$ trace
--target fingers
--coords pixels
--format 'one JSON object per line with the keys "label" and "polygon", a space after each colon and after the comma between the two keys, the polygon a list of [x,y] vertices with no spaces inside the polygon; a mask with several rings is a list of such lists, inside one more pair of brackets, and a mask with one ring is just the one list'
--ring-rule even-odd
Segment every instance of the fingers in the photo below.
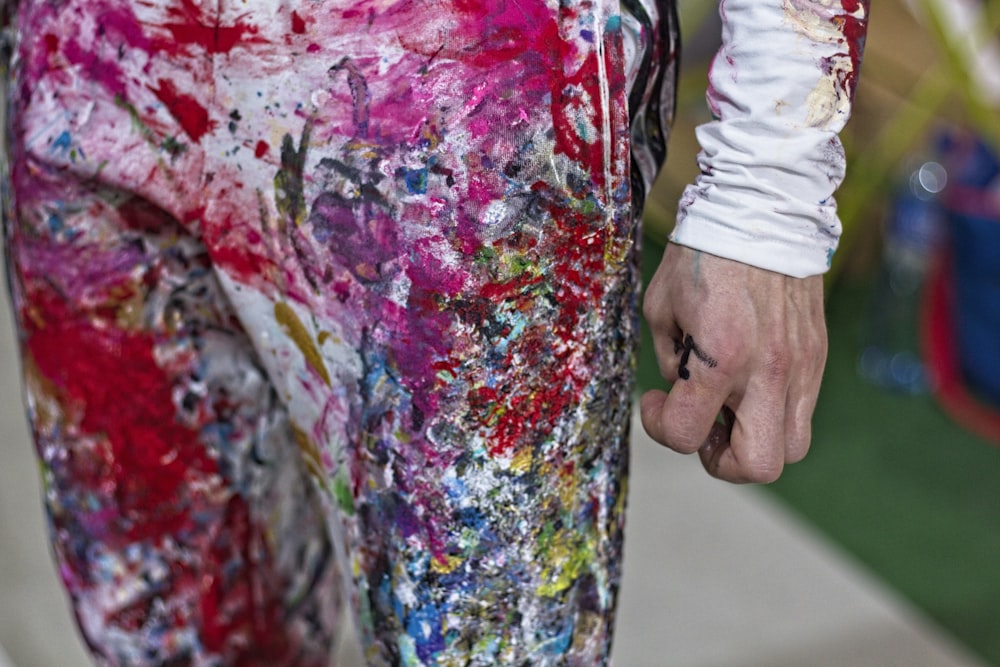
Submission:
{"label": "fingers", "polygon": [[780,346],[772,346],[770,354],[763,357],[768,361],[751,373],[743,398],[736,405],[731,396],[729,403],[735,407],[735,412],[727,415],[731,421],[726,426],[716,424],[699,453],[704,466],[710,474],[724,480],[740,483],[771,483],[781,475],[784,465],[797,462],[806,456],[811,441],[811,419],[816,406],[827,350],[825,327],[819,327],[792,337],[794,341]]}
{"label": "fingers", "polygon": [[651,328],[653,332],[653,347],[660,375],[669,382],[675,382],[678,378],[677,372],[683,334],[672,317],[663,322],[654,322],[647,316]]}
{"label": "fingers", "polygon": [[800,321],[809,323],[791,331],[790,349],[793,353],[792,367],[797,370],[791,376],[786,407],[786,444],[785,463],[794,463],[803,459],[807,453],[811,442],[811,420],[816,407],[826,359],[828,344],[822,298],[821,294],[808,294],[794,305],[800,316]]}
{"label": "fingers", "polygon": [[644,428],[654,440],[680,453],[698,452],[705,468],[713,476],[736,483],[771,483],[779,477],[786,463],[800,460],[807,452],[810,436],[810,422],[819,380],[815,372],[807,372],[816,364],[802,364],[785,342],[768,346],[768,354],[759,354],[748,375],[741,372],[746,363],[741,354],[724,358],[721,364],[697,347],[691,335],[686,335],[682,346],[673,352],[670,368],[675,382],[669,393],[658,391],[648,392],[641,400],[641,417]]}
{"label": "fingers", "polygon": [[811,434],[811,420],[822,375],[822,361],[825,357],[825,337],[818,345],[811,345],[807,354],[793,354],[787,341],[769,346],[767,355],[757,351],[756,362],[748,372],[740,370],[745,362],[741,357],[727,358],[720,364],[699,349],[695,356],[690,336],[685,336],[685,344],[670,352],[671,361],[660,364],[675,382],[669,392],[649,391],[641,398],[641,421],[650,437],[667,447],[683,454],[698,452],[705,468],[713,476],[736,483],[771,483],[779,477],[785,465],[802,459],[808,450]]}
{"label": "fingers", "polygon": [[708,473],[717,478],[736,483],[771,483],[781,475],[786,461],[785,409],[788,386],[780,381],[767,383],[756,380],[747,389],[746,393],[734,412],[728,408],[723,409],[725,424],[716,424],[699,453],[703,465]]}
{"label": "fingers", "polygon": [[642,424],[650,437],[667,447],[681,453],[689,454],[699,450],[706,443],[721,407],[733,392],[729,377],[718,369],[706,368],[704,363],[693,359],[689,351],[687,362],[688,379],[679,379],[678,371],[685,353],[682,349],[673,356],[673,362],[669,364],[672,379],[676,380],[669,393],[655,390],[645,393],[640,402]]}
{"label": "fingers", "polygon": [[808,452],[811,441],[811,424],[812,416],[816,407],[822,376],[822,366],[818,372],[799,374],[793,377],[789,390],[785,412],[785,463],[795,463],[803,459]]}
{"label": "fingers", "polygon": [[706,462],[714,462],[721,456],[724,450],[729,448],[733,428],[735,424],[735,414],[729,406],[723,406],[717,419],[710,432],[707,440],[698,452],[704,467],[709,468]]}
{"label": "fingers", "polygon": [[816,403],[826,352],[826,344],[821,277],[795,279],[670,244],[644,296],[644,313],[650,324],[661,375],[674,385],[667,391],[650,391],[641,398],[641,417],[644,428],[654,440],[680,453],[698,452],[706,469],[716,477],[736,482],[771,482],[779,476],[785,464],[804,458],[811,438],[811,418]]}

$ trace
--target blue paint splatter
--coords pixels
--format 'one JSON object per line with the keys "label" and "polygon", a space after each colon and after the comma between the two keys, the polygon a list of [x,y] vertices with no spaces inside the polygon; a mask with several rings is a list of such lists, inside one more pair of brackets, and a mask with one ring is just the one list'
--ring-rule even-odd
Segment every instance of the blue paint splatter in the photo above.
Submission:
{"label": "blue paint splatter", "polygon": [[426,168],[421,169],[408,169],[404,175],[404,179],[408,192],[412,194],[425,194],[427,189],[427,181],[428,173]]}
{"label": "blue paint splatter", "polygon": [[72,147],[72,138],[69,131],[63,131],[55,140],[52,145],[52,150],[54,151],[58,150],[64,153],[68,152]]}
{"label": "blue paint splatter", "polygon": [[441,614],[436,605],[428,605],[412,611],[407,620],[407,634],[415,639],[417,656],[425,663],[429,664],[433,662],[434,655],[445,649],[444,637],[441,631],[442,627]]}

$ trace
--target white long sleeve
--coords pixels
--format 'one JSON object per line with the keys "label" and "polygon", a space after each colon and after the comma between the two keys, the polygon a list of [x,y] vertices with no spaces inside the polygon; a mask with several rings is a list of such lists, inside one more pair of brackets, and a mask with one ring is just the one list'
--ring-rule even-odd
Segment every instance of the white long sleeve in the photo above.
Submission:
{"label": "white long sleeve", "polygon": [[797,278],[826,272],[842,231],[833,194],[844,178],[845,160],[838,134],[848,120],[867,26],[868,0],[722,0],[723,42],[709,74],[708,101],[716,120],[697,129],[702,151],[698,157],[701,174],[680,200],[677,225],[670,239],[676,243]]}

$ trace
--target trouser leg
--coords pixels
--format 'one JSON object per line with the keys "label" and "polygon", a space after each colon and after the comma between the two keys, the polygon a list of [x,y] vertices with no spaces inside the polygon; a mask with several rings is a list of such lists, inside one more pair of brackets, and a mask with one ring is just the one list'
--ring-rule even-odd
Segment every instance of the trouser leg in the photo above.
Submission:
{"label": "trouser leg", "polygon": [[215,280],[205,250],[162,211],[133,196],[53,179],[40,166],[19,194],[7,244],[22,347],[29,413],[41,463],[54,552],[84,636],[96,655],[111,664],[214,664],[325,664],[331,638],[336,587],[322,509],[298,459],[286,415]]}
{"label": "trouser leg", "polygon": [[372,664],[601,664],[608,659],[620,568],[632,356],[636,327],[636,229],[629,186],[627,85],[621,24],[611,6],[568,3],[557,13],[546,3],[442,3],[431,13],[417,2],[368,9],[353,2],[312,3],[260,2],[250,14],[235,5],[223,17],[225,27],[254,26],[254,37],[216,57],[218,93],[232,124],[217,124],[201,143],[214,158],[204,233],[229,295],[314,458],[322,464],[329,495],[341,510],[335,531],[349,556],[355,606]]}
{"label": "trouser leg", "polygon": [[[165,63],[136,56],[148,23],[126,21],[127,6],[100,9],[95,3],[21,3],[11,95],[11,180],[5,225],[10,280],[23,357],[27,403],[41,468],[54,553],[83,635],[98,663],[121,665],[188,664],[324,665],[332,642],[338,591],[323,507],[298,454],[288,416],[221,289],[194,221],[178,203],[196,203],[201,175],[196,148],[182,148],[197,128],[191,98],[172,90]],[[171,65],[191,80],[201,75],[196,59]]]}

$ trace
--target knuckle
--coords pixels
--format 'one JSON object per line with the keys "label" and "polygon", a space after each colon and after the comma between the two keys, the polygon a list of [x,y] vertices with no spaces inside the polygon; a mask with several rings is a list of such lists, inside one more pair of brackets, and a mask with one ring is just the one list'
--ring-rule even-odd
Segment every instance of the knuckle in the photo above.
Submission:
{"label": "knuckle", "polygon": [[740,368],[746,363],[747,357],[747,351],[744,343],[738,336],[725,336],[714,342],[711,348],[711,353],[715,360],[719,369],[724,372],[732,373]]}
{"label": "knuckle", "polygon": [[739,472],[747,483],[769,484],[777,480],[782,473],[786,454],[783,441],[770,441],[772,445],[751,447],[740,460]]}
{"label": "knuckle", "polygon": [[814,353],[821,359],[821,363],[825,362],[828,354],[829,344],[828,335],[825,327],[818,331],[815,337],[815,348]]}
{"label": "knuckle", "polygon": [[802,426],[798,426],[789,438],[789,443],[786,453],[785,462],[789,464],[796,463],[804,459],[809,450],[811,442],[811,427],[807,424]]}
{"label": "knuckle", "polygon": [[797,447],[793,446],[789,451],[786,457],[786,464],[794,464],[803,460],[806,456],[808,452],[808,443]]}
{"label": "knuckle", "polygon": [[697,451],[701,444],[692,435],[694,430],[690,421],[679,417],[677,407],[666,402],[657,409],[644,408],[641,414],[643,426],[647,433],[653,440],[666,447],[677,452],[687,454]]}
{"label": "knuckle", "polygon": [[769,484],[775,482],[781,475],[783,471],[783,463],[776,461],[772,462],[761,463],[750,466],[745,470],[745,476],[747,480],[752,483],[763,484]]}
{"label": "knuckle", "polygon": [[802,356],[810,360],[820,358],[825,359],[828,345],[827,337],[825,329],[817,331],[813,331],[805,337],[801,347],[801,352]]}
{"label": "knuckle", "polygon": [[762,350],[760,358],[760,368],[765,377],[776,382],[786,380],[792,372],[793,360],[792,352],[787,347],[784,343],[779,344],[771,343]]}
{"label": "knuckle", "polygon": [[653,301],[648,291],[643,295],[642,308],[642,313],[644,318],[648,321],[652,322],[656,315],[656,309],[654,308]]}
{"label": "knuckle", "polygon": [[667,437],[664,443],[667,447],[681,454],[692,454],[698,451],[700,445],[688,438],[682,437]]}
{"label": "knuckle", "polygon": [[690,454],[696,452],[700,447],[704,443],[693,435],[694,429],[688,425],[683,424],[675,421],[668,426],[664,432],[664,444],[671,449],[680,453]]}
{"label": "knuckle", "polygon": [[658,296],[648,289],[643,295],[642,306],[642,313],[644,318],[653,326],[666,322],[668,309],[666,308],[662,296]]}

